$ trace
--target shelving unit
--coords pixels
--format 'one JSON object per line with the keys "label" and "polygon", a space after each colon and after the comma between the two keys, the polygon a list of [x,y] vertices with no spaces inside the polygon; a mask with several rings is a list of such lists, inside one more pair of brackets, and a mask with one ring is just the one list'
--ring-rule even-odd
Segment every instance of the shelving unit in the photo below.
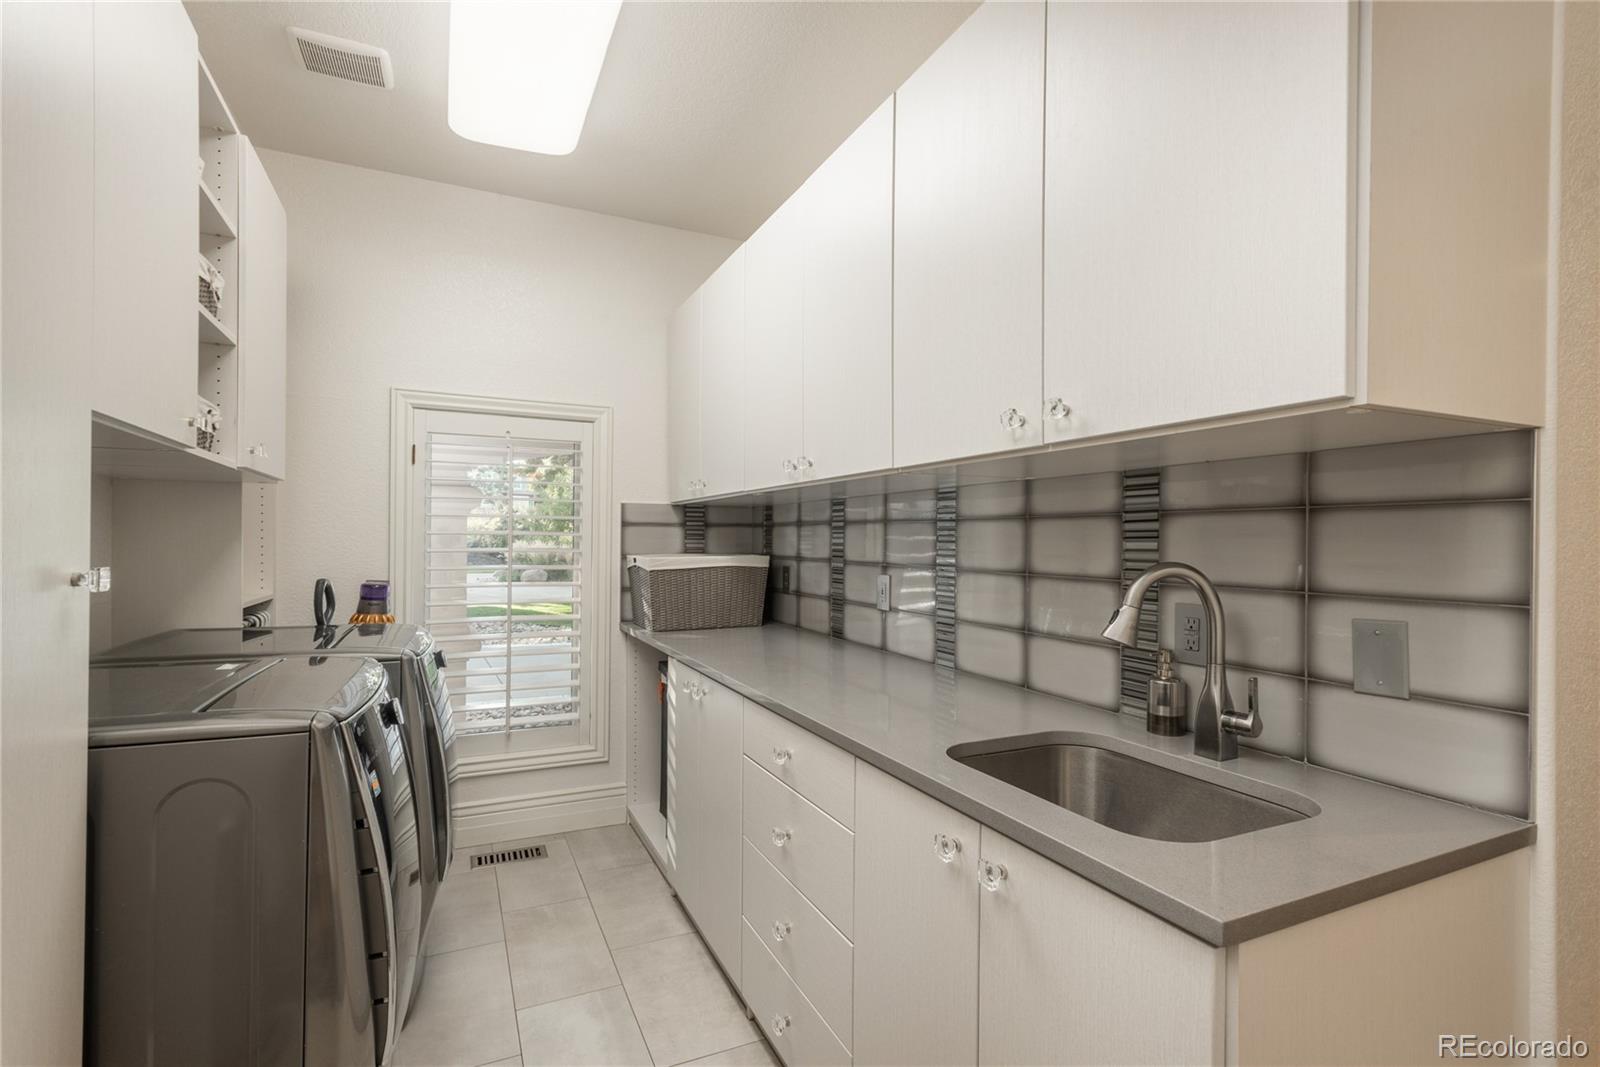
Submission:
{"label": "shelving unit", "polygon": [[198,304],[197,394],[218,406],[221,412],[221,425],[213,440],[211,452],[229,464],[236,465],[238,457],[239,362],[237,345],[239,260],[238,230],[233,220],[238,218],[240,203],[240,136],[236,125],[202,57],[197,59],[199,108],[198,151],[198,251],[220,274],[224,283],[215,315]]}

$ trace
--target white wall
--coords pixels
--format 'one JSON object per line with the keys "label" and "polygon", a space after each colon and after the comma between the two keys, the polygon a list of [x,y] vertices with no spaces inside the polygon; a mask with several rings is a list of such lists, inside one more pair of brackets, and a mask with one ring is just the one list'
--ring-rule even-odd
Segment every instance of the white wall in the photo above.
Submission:
{"label": "white wall", "polygon": [[[271,151],[261,156],[289,215],[289,283],[287,473],[279,498],[276,622],[309,623],[312,582],[322,576],[336,583],[342,613],[352,609],[361,579],[390,576],[388,516],[390,388],[400,387],[551,401],[612,405],[615,411],[612,525],[618,526],[620,501],[666,499],[665,423],[666,331],[669,315],[735,246],[734,241]],[[621,820],[626,765],[621,640],[612,615],[604,623],[614,649],[609,763],[462,782],[457,801],[473,812],[463,832],[498,841],[514,835],[489,827],[519,819],[518,808],[563,798],[590,823]],[[510,811],[483,808],[492,799]]]}
{"label": "white wall", "polygon": [[1600,828],[1600,686],[1593,668],[1594,637],[1600,626],[1600,324],[1600,118],[1600,6],[1568,2],[1557,7],[1556,126],[1553,139],[1551,277],[1556,281],[1549,296],[1546,428],[1541,434],[1537,638],[1535,740],[1536,815],[1539,825],[1531,890],[1530,1032],[1584,1035],[1600,1032],[1600,888],[1595,876]]}

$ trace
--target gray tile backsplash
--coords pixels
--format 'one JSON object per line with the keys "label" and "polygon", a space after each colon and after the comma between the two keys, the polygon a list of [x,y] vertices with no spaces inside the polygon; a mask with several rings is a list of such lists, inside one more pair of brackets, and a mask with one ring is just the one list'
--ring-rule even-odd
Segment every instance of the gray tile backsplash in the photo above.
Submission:
{"label": "gray tile backsplash", "polygon": [[[1176,466],[1160,470],[1159,555],[1196,564],[1217,582],[1228,615],[1229,688],[1242,705],[1249,677],[1257,677],[1266,732],[1246,745],[1513,815],[1528,814],[1532,435],[1510,432],[1455,439]],[[842,506],[843,582],[829,591],[829,501],[771,506],[771,614],[774,620],[828,634],[830,595],[839,598],[845,639],[933,662],[940,611],[953,620],[956,667],[1114,711],[1123,706],[1119,652],[1098,634],[1120,598],[1124,558],[1120,472],[964,486],[955,495],[955,577],[946,593],[936,581],[935,490],[849,497]],[[1351,624],[1356,617],[1401,620],[1408,624],[1411,700],[1354,693]],[[722,515],[714,505],[707,514],[706,545],[762,543],[764,510]],[[676,541],[660,505],[625,505],[623,544],[671,545]],[[1159,594],[1160,643],[1174,646],[1177,605],[1199,601],[1188,586],[1169,583]],[[876,609],[878,575],[890,576],[890,610]],[[1204,668],[1182,664],[1193,706]],[[783,568],[789,568],[789,593],[780,593]]]}
{"label": "gray tile backsplash", "polygon": [[1328,593],[1359,593],[1525,605],[1530,598],[1532,517],[1527,501],[1432,505],[1316,508],[1311,514],[1310,544],[1314,590]]}

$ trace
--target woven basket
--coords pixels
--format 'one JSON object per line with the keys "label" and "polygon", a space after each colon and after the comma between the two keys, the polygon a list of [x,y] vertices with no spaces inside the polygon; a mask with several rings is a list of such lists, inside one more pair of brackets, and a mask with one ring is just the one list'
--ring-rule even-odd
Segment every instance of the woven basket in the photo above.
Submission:
{"label": "woven basket", "polygon": [[220,303],[220,295],[207,278],[201,277],[198,281],[198,296],[200,305],[214,316],[219,313]]}
{"label": "woven basket", "polygon": [[767,574],[767,557],[740,556],[638,557],[629,557],[629,571],[634,624],[648,631],[704,629],[762,625]]}

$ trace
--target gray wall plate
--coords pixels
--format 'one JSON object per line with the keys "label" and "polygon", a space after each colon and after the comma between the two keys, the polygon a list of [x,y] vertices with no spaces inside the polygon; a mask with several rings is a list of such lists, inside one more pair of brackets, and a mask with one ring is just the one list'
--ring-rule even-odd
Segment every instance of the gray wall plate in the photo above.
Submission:
{"label": "gray wall plate", "polygon": [[1357,618],[1352,620],[1353,689],[1358,692],[1409,700],[1409,670],[1408,625],[1405,621]]}

